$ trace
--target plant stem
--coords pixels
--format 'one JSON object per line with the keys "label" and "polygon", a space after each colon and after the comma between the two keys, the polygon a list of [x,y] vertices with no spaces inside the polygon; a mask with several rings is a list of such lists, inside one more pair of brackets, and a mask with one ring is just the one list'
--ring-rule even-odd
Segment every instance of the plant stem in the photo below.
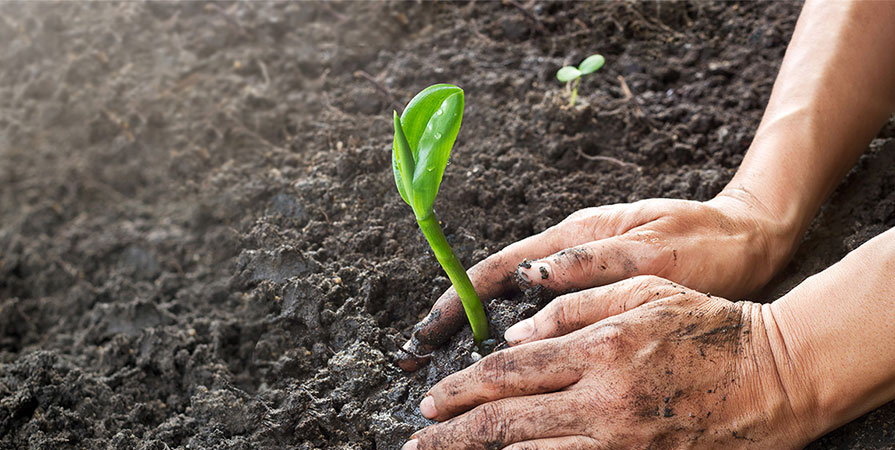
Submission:
{"label": "plant stem", "polygon": [[576,78],[573,84],[570,101],[570,106],[574,106],[578,95],[578,89],[581,77],[577,78]]}
{"label": "plant stem", "polygon": [[464,268],[454,253],[446,239],[434,213],[430,212],[424,219],[417,218],[419,226],[434,252],[437,259],[447,274],[460,298],[473,332],[474,338],[477,344],[488,338],[488,323],[480,300]]}

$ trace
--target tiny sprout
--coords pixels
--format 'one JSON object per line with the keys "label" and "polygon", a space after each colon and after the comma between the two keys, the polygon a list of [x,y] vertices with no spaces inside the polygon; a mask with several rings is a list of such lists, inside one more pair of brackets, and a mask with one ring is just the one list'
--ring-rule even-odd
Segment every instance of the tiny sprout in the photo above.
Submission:
{"label": "tiny sprout", "polygon": [[556,76],[559,81],[567,83],[567,87],[570,87],[570,106],[574,106],[578,93],[578,87],[582,76],[595,72],[605,64],[605,58],[601,55],[595,54],[586,58],[579,64],[577,68],[572,66],[565,66],[558,70]]}
{"label": "tiny sprout", "polygon": [[398,191],[403,200],[412,208],[419,226],[435,254],[436,258],[447,274],[460,298],[473,332],[477,345],[488,338],[488,325],[482,304],[464,268],[447,242],[434,211],[433,204],[461,124],[464,106],[464,93],[459,87],[447,84],[438,84],[429,87],[417,94],[408,104],[400,117],[394,111],[393,171]]}

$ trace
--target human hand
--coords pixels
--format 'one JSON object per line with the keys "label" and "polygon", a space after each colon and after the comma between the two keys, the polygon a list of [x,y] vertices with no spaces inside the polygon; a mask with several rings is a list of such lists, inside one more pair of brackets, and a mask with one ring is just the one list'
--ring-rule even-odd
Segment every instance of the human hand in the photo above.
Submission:
{"label": "human hand", "polygon": [[[539,286],[560,293],[609,284],[635,275],[657,275],[701,291],[736,298],[762,287],[787,260],[798,238],[798,233],[768,212],[759,201],[743,190],[730,189],[708,202],[656,199],[580,210],[558,224],[539,234],[510,245],[472,267],[467,273],[481,298],[492,298],[512,286],[514,280],[525,288]],[[428,316],[415,327],[412,337],[404,346],[405,353],[399,363],[404,370],[413,371],[427,362],[426,355],[450,338],[465,322],[462,305],[452,287],[438,299]]]}
{"label": "human hand", "polygon": [[557,298],[523,326],[532,332],[524,344],[491,354],[468,368],[445,378],[430,390],[420,407],[423,416],[442,422],[416,432],[403,449],[462,449],[685,448],[774,449],[802,448],[817,431],[806,415],[796,387],[782,384],[791,377],[780,375],[773,349],[780,348],[781,338],[767,305],[730,301],[693,291],[657,277],[645,276]]}

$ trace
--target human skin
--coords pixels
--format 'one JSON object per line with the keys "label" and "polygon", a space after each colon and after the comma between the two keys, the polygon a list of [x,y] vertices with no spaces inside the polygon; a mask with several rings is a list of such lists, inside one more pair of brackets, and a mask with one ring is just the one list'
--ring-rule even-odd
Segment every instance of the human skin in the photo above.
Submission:
{"label": "human skin", "polygon": [[[812,439],[895,397],[895,286],[889,276],[895,268],[895,230],[884,233],[771,304],[734,303],[696,291],[736,296],[759,286],[786,261],[816,211],[895,108],[895,25],[895,4],[888,2],[808,2],[804,7],[759,129],[738,173],[718,197],[707,203],[636,203],[594,215],[590,222],[583,213],[546,232],[515,244],[471,269],[473,282],[485,298],[509,286],[510,266],[523,258],[540,259],[516,270],[517,280],[562,291],[599,286],[634,275],[660,275],[698,290],[693,291],[651,276],[563,295],[539,314],[507,331],[507,340],[518,346],[492,355],[435,385],[420,405],[423,415],[443,422],[415,433],[405,448],[719,448],[800,448]],[[451,297],[448,291],[434,308],[443,319],[423,321],[409,344],[409,351],[430,348],[450,324]],[[652,263],[650,248],[658,242],[678,255],[677,264]],[[646,206],[668,211],[637,226]],[[401,367],[412,370],[424,360],[407,357]],[[607,261],[623,268],[609,276]],[[584,242],[578,237],[589,228],[596,231]],[[686,217],[675,205],[685,205],[692,214]],[[712,259],[714,254],[729,255],[730,260]],[[538,263],[546,263],[546,280]],[[700,265],[705,258],[717,265]],[[577,251],[559,251],[577,245]]]}
{"label": "human skin", "polygon": [[895,277],[895,230],[890,230],[865,244],[828,269],[812,277],[772,304],[737,303],[697,292],[657,277],[647,275],[557,298],[527,322],[529,336],[434,385],[420,405],[423,416],[442,422],[418,431],[403,448],[408,450],[493,448],[514,449],[679,449],[798,449],[832,429],[895,397]]}
{"label": "human skin", "polygon": [[[895,106],[895,54],[889,47],[895,40],[895,6],[892,2],[807,2],[803,9],[762,120],[746,156],[731,182],[714,198],[706,202],[660,199],[581,210],[541,233],[508,246],[472,267],[468,272],[479,296],[487,300],[515,287],[514,278],[532,287],[540,285],[559,293],[608,284],[635,275],[657,275],[698,290],[738,300],[762,287],[789,259],[820,206],[882,126]],[[415,327],[398,364],[406,371],[416,370],[428,361],[426,355],[439,346],[466,323],[459,298],[452,287],[437,300],[429,314]]]}

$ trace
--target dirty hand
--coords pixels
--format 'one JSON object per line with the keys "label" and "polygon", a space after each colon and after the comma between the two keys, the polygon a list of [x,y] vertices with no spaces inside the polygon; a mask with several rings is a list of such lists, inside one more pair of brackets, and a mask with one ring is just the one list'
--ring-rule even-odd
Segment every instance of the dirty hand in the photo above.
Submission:
{"label": "dirty hand", "polygon": [[[736,303],[697,292],[657,277],[643,276],[579,293],[559,297],[529,321],[527,343],[491,354],[474,365],[441,381],[431,389],[419,407],[425,417],[443,422],[416,432],[403,449],[470,449],[687,448],[774,449],[801,448],[810,438],[790,401],[778,375],[770,340],[780,340],[766,324],[766,306],[745,302]],[[615,309],[630,310],[604,320]]]}
{"label": "dirty hand", "polygon": [[[782,225],[754,197],[742,190],[728,189],[709,202],[662,199],[653,199],[633,203],[582,209],[544,232],[513,244],[475,265],[468,273],[481,298],[492,298],[512,286],[514,278],[524,289],[538,286],[560,293],[609,284],[636,275],[657,275],[701,291],[736,298],[763,286],[785,262],[794,246],[798,233]],[[454,334],[466,322],[461,303],[452,287],[440,297],[429,314],[415,329],[411,338],[404,346],[405,353],[399,363],[404,370],[413,371],[426,362],[425,356]]]}
{"label": "dirty hand", "polygon": [[443,422],[416,432],[404,449],[508,448],[513,449],[745,448],[772,449],[801,448],[808,442],[895,398],[895,277],[895,227],[865,243],[827,270],[811,277],[772,304],[736,303],[703,294],[654,276],[643,276],[559,297],[534,316],[510,328],[506,336],[515,347],[495,353],[437,383],[419,405],[423,416]]}
{"label": "dirty hand", "polygon": [[[478,264],[468,273],[481,298],[493,297],[511,285],[514,268],[526,258],[539,260],[517,273],[525,281],[561,292],[606,284],[634,275],[658,275],[701,291],[736,298],[763,285],[783,265],[822,204],[888,119],[895,107],[895,54],[889,47],[895,35],[895,10],[889,2],[837,2],[806,1],[763,117],[748,151],[729,186],[716,198],[706,203],[669,200],[654,200],[580,211],[550,230],[510,246]],[[414,370],[427,360],[423,357],[458,330],[465,320],[460,301],[451,289],[439,299],[429,315],[415,329],[400,365],[406,370]]]}

